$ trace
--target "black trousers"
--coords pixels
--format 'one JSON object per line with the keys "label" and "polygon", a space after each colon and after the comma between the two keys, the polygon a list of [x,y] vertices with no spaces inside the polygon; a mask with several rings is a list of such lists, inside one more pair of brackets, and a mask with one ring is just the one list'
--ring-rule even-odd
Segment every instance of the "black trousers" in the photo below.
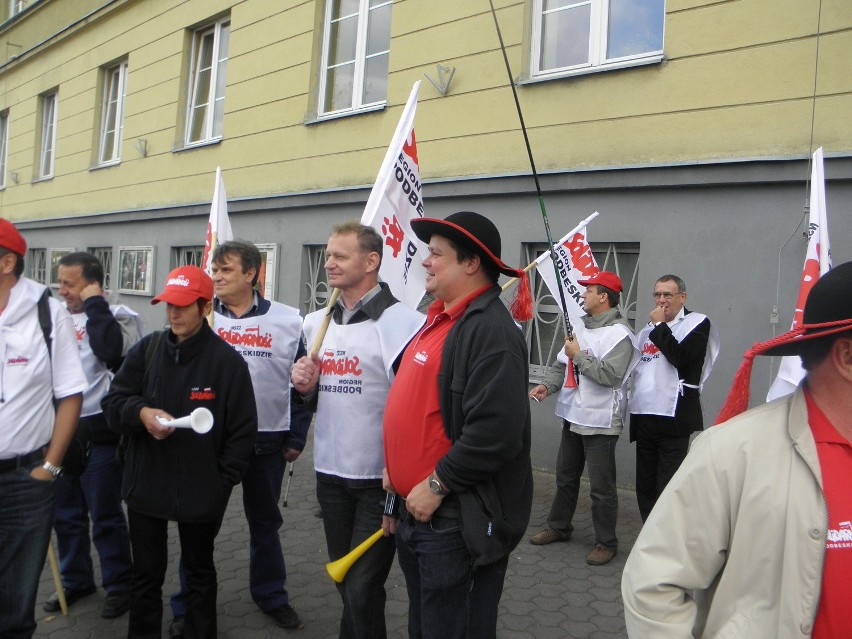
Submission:
{"label": "black trousers", "polygon": [[655,424],[656,416],[631,415],[634,436],[636,443],[636,491],[639,510],[642,521],[646,521],[652,509],[660,495],[685,458],[689,448],[690,434],[680,435],[665,431]]}
{"label": "black trousers", "polygon": [[[145,515],[130,509],[128,513],[130,537],[133,556],[133,580],[128,632],[128,637],[135,639],[160,638],[163,612],[162,588],[168,563],[167,540],[168,520]],[[187,606],[184,636],[188,639],[215,639],[217,635],[216,613],[217,577],[213,557],[214,541],[220,527],[223,512],[217,521],[194,523],[178,522],[181,555],[186,572]]]}

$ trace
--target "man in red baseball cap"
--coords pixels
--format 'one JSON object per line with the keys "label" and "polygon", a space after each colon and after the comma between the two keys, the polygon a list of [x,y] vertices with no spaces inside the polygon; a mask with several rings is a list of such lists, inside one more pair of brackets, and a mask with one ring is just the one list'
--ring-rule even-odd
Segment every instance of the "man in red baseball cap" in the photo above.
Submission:
{"label": "man in red baseball cap", "polygon": [[45,286],[23,277],[26,242],[12,223],[0,217],[0,426],[0,554],[0,637],[30,636],[36,629],[34,610],[39,578],[46,554],[54,518],[55,490],[54,478],[62,473],[62,462],[76,427],[82,404],[82,393],[88,386],[78,352],[76,338],[71,318]]}
{"label": "man in red baseball cap", "polygon": [[[111,428],[128,439],[121,494],[127,505],[134,569],[128,636],[160,636],[163,610],[162,586],[168,560],[166,545],[168,520],[177,522],[181,542],[181,555],[186,574],[187,607],[185,625],[187,636],[211,638],[217,637],[216,614],[217,581],[213,555],[214,544],[232,488],[241,481],[247,469],[257,431],[257,415],[251,378],[244,357],[214,333],[205,320],[212,306],[213,282],[201,268],[186,265],[169,273],[164,289],[151,303],[167,302],[168,331],[147,336],[130,349],[101,405]],[[168,426],[168,420],[189,415],[202,406],[213,414],[213,429],[203,434]]]}
{"label": "man in red baseball cap", "polygon": [[596,543],[586,560],[589,565],[602,565],[610,562],[617,552],[616,526],[618,506],[616,483],[615,447],[623,426],[626,404],[625,383],[638,357],[634,337],[618,308],[623,285],[616,273],[602,271],[578,283],[585,286],[583,326],[578,328],[573,340],[567,339],[544,383],[535,387],[529,394],[539,401],[560,388],[556,413],[564,421],[557,463],[556,491],[545,528],[530,539],[532,544],[540,545],[569,540],[573,531],[572,521],[578,498],[581,474],[586,465],[591,483],[592,517]]}

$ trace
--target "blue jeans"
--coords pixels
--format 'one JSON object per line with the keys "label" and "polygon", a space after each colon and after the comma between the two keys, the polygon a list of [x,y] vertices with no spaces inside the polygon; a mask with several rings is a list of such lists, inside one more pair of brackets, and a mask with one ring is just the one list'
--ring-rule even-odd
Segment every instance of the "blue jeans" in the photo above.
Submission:
{"label": "blue jeans", "polygon": [[432,520],[424,523],[416,521],[406,512],[400,520],[396,535],[398,561],[405,577],[409,600],[409,638],[414,639],[490,639],[496,636],[497,609],[502,592],[508,557],[493,564],[473,571],[471,558],[462,538],[458,517],[441,517],[439,508]]}
{"label": "blue jeans", "polygon": [[[386,589],[385,583],[391,568],[395,552],[395,543],[392,537],[383,537],[352,565],[343,582],[336,585],[343,603],[339,639],[382,639],[387,636],[385,620]],[[329,558],[334,561],[344,556],[353,548],[368,538],[381,527],[386,493],[381,487],[354,487],[317,477],[317,498],[321,508]]]}
{"label": "blue jeans", "polygon": [[96,442],[92,447],[88,464],[84,473],[79,477],[61,476],[56,483],[56,500],[55,523],[63,584],[65,588],[81,590],[95,586],[90,544],[89,523],[91,518],[92,540],[100,556],[102,586],[109,593],[129,590],[132,577],[132,566],[128,528],[121,504],[121,469],[116,459],[116,445]]}
{"label": "blue jeans", "polygon": [[31,467],[0,473],[0,637],[7,639],[30,638],[36,630],[34,611],[40,575],[44,565],[54,514],[54,482],[35,479],[29,476]]}
{"label": "blue jeans", "polygon": [[547,523],[549,529],[564,537],[569,537],[573,531],[572,521],[578,500],[580,480],[584,467],[588,466],[592,507],[592,519],[596,543],[612,549],[617,549],[616,527],[618,508],[616,481],[615,448],[619,437],[612,435],[580,435],[570,431],[568,422],[563,421],[562,436],[557,460],[556,477],[556,490]]}
{"label": "blue jeans", "polygon": [[[251,457],[247,472],[242,482],[244,507],[250,534],[250,558],[249,573],[250,593],[256,604],[264,611],[269,612],[290,601],[285,587],[286,569],[279,534],[283,519],[278,505],[286,464],[281,451],[289,435],[285,432],[268,433],[258,433],[254,452]],[[174,617],[182,617],[186,614],[185,595],[185,575],[181,564],[180,578],[181,592],[171,596],[171,606]]]}

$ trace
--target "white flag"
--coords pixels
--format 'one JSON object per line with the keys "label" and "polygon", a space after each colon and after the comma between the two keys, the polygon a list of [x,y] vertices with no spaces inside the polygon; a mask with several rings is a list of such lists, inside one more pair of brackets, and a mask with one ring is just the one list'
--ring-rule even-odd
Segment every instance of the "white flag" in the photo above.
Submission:
{"label": "white flag", "polygon": [[420,81],[416,81],[413,87],[380,169],[362,216],[361,224],[374,227],[385,240],[380,275],[381,279],[387,283],[395,297],[412,308],[416,308],[425,292],[425,269],[421,266],[426,254],[425,245],[414,235],[410,225],[412,219],[423,217],[422,189],[414,129],[414,118]]}
{"label": "white flag", "polygon": [[[557,263],[561,278],[561,283],[569,317],[573,323],[581,322],[580,318],[585,314],[583,297],[586,287],[580,284],[577,280],[589,278],[600,271],[587,240],[586,225],[599,215],[595,212],[562,238],[554,247],[557,257]],[[546,251],[536,259],[536,268],[558,305],[562,305],[556,282],[556,275],[550,253]]]}
{"label": "white flag", "polygon": [[[816,281],[831,268],[830,248],[828,234],[827,211],[825,192],[823,151],[821,146],[813,155],[811,182],[811,190],[809,206],[808,245],[791,330],[802,324],[804,307],[808,294]],[[799,356],[785,356],[781,360],[777,376],[770,388],[767,397],[767,402],[792,393],[805,375]]]}
{"label": "white flag", "polygon": [[232,240],[233,234],[228,215],[226,194],[221,174],[221,168],[217,166],[214,192],[207,229],[201,267],[206,273],[211,274],[211,260],[213,251],[219,243]]}

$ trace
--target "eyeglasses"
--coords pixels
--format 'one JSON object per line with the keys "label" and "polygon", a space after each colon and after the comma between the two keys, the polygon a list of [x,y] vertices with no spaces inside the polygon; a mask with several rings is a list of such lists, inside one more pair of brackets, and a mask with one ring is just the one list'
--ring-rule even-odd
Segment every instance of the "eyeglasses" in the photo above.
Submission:
{"label": "eyeglasses", "polygon": [[666,292],[654,292],[651,296],[655,299],[659,299],[661,298],[665,300],[670,300],[676,295],[681,295],[681,292],[676,293]]}

